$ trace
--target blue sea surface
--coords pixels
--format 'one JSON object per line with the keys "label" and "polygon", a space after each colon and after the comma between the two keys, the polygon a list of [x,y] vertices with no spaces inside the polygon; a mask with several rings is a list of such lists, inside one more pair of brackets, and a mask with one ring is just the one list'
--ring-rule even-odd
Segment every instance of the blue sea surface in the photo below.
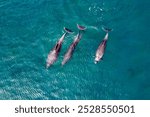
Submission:
{"label": "blue sea surface", "polygon": [[[0,0],[0,100],[7,100],[13,99],[20,100],[25,99],[34,100],[63,100],[81,99],[102,100],[117,100],[150,99],[150,40],[149,36],[150,32],[150,0]],[[58,58],[54,65],[48,69],[45,68],[47,56],[64,32],[62,27],[66,27],[74,31],[74,33],[67,36],[64,41]],[[64,55],[70,45],[78,32],[76,25],[78,23],[88,28],[84,33],[82,38],[77,46],[71,59],[68,63],[63,66],[61,64]],[[95,53],[100,43],[106,34],[100,27],[105,26],[114,30],[109,33],[109,37],[105,53],[102,61],[97,64],[94,64],[94,59]]]}

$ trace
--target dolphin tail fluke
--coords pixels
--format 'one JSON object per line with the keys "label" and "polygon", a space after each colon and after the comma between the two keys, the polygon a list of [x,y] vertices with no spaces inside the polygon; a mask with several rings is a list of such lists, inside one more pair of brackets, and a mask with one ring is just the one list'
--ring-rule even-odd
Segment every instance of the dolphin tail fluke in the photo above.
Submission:
{"label": "dolphin tail fluke", "polygon": [[73,33],[73,31],[65,27],[64,26],[64,30],[68,33]]}
{"label": "dolphin tail fluke", "polygon": [[108,28],[104,27],[102,27],[102,30],[108,33],[109,31],[110,33],[113,29]]}
{"label": "dolphin tail fluke", "polygon": [[77,27],[78,29],[83,31],[86,30],[86,27],[82,26],[78,24],[77,23]]}

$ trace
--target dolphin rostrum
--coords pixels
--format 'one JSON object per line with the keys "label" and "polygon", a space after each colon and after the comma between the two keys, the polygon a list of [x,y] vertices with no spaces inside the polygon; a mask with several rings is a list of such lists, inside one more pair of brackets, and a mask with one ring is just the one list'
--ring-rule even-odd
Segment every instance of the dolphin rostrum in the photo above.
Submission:
{"label": "dolphin rostrum", "polygon": [[106,46],[106,45],[108,38],[108,32],[112,31],[112,29],[110,29],[102,27],[102,28],[106,33],[106,34],[104,38],[100,44],[96,52],[95,59],[95,64],[97,64],[101,59],[102,61],[102,58],[104,54]]}
{"label": "dolphin rostrum", "polygon": [[64,27],[65,32],[56,44],[54,48],[53,47],[52,51],[49,52],[46,62],[46,68],[50,67],[57,59],[59,53],[61,49],[62,44],[65,37],[68,33],[72,33],[74,32],[69,29],[65,28]]}
{"label": "dolphin rostrum", "polygon": [[79,30],[79,31],[73,42],[68,49],[68,51],[66,53],[62,62],[62,66],[63,65],[68,62],[72,55],[75,48],[80,40],[82,36],[81,31],[83,31],[87,28],[83,26],[81,26],[77,24],[77,26]]}

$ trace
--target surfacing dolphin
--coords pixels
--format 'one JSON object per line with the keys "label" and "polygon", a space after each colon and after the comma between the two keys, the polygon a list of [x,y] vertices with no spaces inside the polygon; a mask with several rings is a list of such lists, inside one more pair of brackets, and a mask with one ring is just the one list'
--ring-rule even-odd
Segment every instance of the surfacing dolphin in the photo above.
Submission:
{"label": "surfacing dolphin", "polygon": [[101,59],[102,61],[102,58],[104,54],[106,46],[106,45],[108,38],[108,34],[111,30],[112,32],[112,29],[110,29],[102,27],[102,28],[106,33],[105,37],[104,38],[100,44],[96,52],[95,59],[95,64],[97,64]]}
{"label": "surfacing dolphin", "polygon": [[49,52],[46,62],[46,68],[50,67],[57,59],[59,53],[61,49],[62,44],[65,37],[68,33],[72,33],[74,32],[69,29],[65,28],[64,27],[65,32],[56,44],[54,48],[53,47],[52,51]]}
{"label": "surfacing dolphin", "polygon": [[73,42],[68,49],[68,51],[66,53],[62,62],[62,66],[63,65],[68,62],[72,55],[75,48],[80,40],[82,36],[81,30],[82,31],[83,31],[87,28],[83,26],[77,24],[77,26],[79,30],[79,31]]}

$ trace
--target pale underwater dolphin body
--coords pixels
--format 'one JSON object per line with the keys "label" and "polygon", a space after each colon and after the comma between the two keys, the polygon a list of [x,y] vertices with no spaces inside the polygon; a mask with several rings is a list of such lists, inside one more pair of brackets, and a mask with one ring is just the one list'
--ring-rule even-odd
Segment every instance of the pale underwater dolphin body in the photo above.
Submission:
{"label": "pale underwater dolphin body", "polygon": [[75,48],[80,40],[82,36],[81,31],[83,31],[87,28],[83,26],[81,26],[77,24],[77,26],[79,30],[79,31],[73,42],[68,49],[66,53],[62,62],[62,66],[63,65],[68,62],[71,57],[73,53]]}
{"label": "pale underwater dolphin body", "polygon": [[64,28],[65,32],[56,44],[55,46],[52,50],[52,51],[49,52],[46,62],[46,68],[50,67],[57,59],[59,53],[61,49],[62,44],[65,37],[68,33],[72,33],[74,32],[66,28]]}
{"label": "pale underwater dolphin body", "polygon": [[94,63],[97,64],[101,59],[102,61],[102,58],[104,54],[107,42],[108,38],[108,34],[111,30],[112,32],[112,29],[110,29],[102,27],[102,28],[106,33],[105,37],[104,38],[100,44],[96,52],[95,59]]}

